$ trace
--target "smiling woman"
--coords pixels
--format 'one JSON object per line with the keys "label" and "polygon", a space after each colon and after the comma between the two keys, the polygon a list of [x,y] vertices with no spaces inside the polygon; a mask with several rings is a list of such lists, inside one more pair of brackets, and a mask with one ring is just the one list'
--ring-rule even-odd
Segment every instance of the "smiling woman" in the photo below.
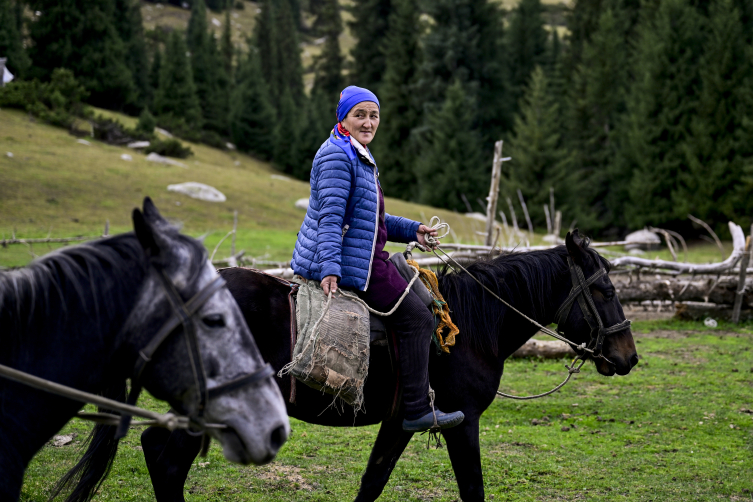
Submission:
{"label": "smiling woman", "polygon": [[386,213],[377,165],[368,148],[380,124],[380,105],[377,96],[367,89],[351,86],[342,91],[337,108],[338,122],[314,159],[311,175],[311,192],[309,206],[298,236],[291,265],[295,273],[303,278],[320,282],[325,295],[341,287],[354,290],[370,307],[382,311],[394,311],[385,321],[398,338],[401,377],[403,381],[403,400],[405,407],[403,429],[407,431],[421,431],[437,425],[441,428],[450,428],[462,422],[464,416],[461,412],[445,413],[433,409],[429,400],[428,362],[431,339],[434,324],[432,314],[415,292],[402,295],[408,286],[384,249],[387,240],[406,243],[412,240],[426,246],[426,234],[436,236],[436,231],[420,223]]}

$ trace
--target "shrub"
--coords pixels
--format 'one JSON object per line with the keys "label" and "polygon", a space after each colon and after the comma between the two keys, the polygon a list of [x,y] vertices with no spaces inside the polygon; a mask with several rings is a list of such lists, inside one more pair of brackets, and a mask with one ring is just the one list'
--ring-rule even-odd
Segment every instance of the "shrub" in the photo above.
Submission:
{"label": "shrub", "polygon": [[160,140],[158,139],[151,142],[150,146],[145,149],[145,153],[151,153],[153,152],[163,156],[169,157],[180,158],[184,159],[194,154],[193,153],[190,147],[183,146],[181,142],[173,138],[165,140]]}

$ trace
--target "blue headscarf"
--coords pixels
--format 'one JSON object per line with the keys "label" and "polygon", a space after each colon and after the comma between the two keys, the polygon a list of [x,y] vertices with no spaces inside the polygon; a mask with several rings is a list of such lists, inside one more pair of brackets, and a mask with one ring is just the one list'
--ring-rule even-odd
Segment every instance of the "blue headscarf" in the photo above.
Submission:
{"label": "blue headscarf", "polygon": [[351,161],[355,159],[357,155],[355,150],[350,141],[350,135],[345,129],[341,127],[341,122],[355,105],[362,102],[375,102],[379,108],[379,101],[375,94],[366,89],[355,86],[350,86],[341,91],[340,100],[336,110],[338,122],[334,127],[330,136],[330,141],[336,144],[344,151]]}
{"label": "blue headscarf", "polygon": [[340,95],[340,99],[336,110],[338,122],[340,122],[345,119],[350,110],[359,103],[367,101],[376,103],[379,108],[380,105],[377,96],[372,92],[367,89],[354,86],[349,86],[342,91]]}

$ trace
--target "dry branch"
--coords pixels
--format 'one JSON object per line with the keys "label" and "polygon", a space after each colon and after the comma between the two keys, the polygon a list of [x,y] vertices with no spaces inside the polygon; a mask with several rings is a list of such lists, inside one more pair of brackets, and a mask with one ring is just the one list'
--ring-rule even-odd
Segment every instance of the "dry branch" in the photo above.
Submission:
{"label": "dry branch", "polygon": [[493,231],[499,192],[499,183],[501,174],[503,141],[501,140],[495,143],[492,171],[491,183],[486,210],[487,219],[486,226],[486,238],[485,242],[487,246],[492,245]]}
{"label": "dry branch", "polygon": [[575,356],[575,353],[567,343],[557,340],[548,341],[542,340],[530,339],[526,343],[511,355],[515,358],[535,357],[547,359],[556,359]]}
{"label": "dry branch", "polygon": [[630,256],[621,257],[612,260],[612,265],[618,267],[633,266],[654,269],[670,270],[682,273],[718,273],[727,271],[733,268],[743,255],[745,248],[745,237],[741,227],[730,221],[729,226],[733,241],[733,251],[727,259],[718,263],[704,264],[679,263],[660,260],[652,260]]}

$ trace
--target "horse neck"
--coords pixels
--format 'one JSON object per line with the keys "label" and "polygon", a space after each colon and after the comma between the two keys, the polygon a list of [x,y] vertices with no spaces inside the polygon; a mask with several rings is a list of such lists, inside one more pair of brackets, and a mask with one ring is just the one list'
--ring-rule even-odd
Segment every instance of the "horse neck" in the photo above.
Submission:
{"label": "horse neck", "polygon": [[0,279],[0,323],[5,327],[2,342],[8,349],[0,353],[0,363],[85,390],[101,389],[114,367],[107,360],[117,351],[118,332],[136,301],[146,274],[142,255],[136,253],[138,244],[135,237],[119,236],[104,242],[95,243],[85,248],[72,248],[50,255],[23,269],[10,272]]}

